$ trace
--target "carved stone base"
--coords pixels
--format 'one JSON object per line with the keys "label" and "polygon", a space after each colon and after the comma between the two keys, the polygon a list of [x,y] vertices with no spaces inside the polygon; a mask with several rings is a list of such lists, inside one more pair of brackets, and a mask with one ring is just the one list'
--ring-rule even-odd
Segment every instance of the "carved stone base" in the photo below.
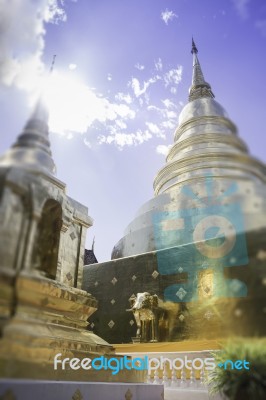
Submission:
{"label": "carved stone base", "polygon": [[54,358],[56,354],[61,353],[60,359],[69,358],[88,358],[92,359],[102,356],[109,358],[115,356],[115,348],[93,333],[86,330],[88,317],[94,312],[97,306],[96,300],[87,292],[60,284],[55,281],[38,276],[31,276],[23,274],[17,277],[14,289],[15,314],[7,320],[3,327],[2,338],[0,342],[0,376],[8,378],[17,378],[38,379],[88,381],[110,381],[145,382],[145,371],[136,371],[122,370],[116,375],[112,375],[112,370],[86,370],[82,369],[72,370],[67,362],[65,371],[60,368],[54,370]]}
{"label": "carved stone base", "polygon": [[83,400],[87,399],[94,400],[116,400],[120,399],[131,400],[164,400],[164,392],[163,385],[132,384],[118,383],[98,383],[84,382],[80,383],[74,382],[31,381],[7,380],[0,380],[0,396],[1,400],[23,400],[36,399],[43,400],[47,399],[52,400]]}

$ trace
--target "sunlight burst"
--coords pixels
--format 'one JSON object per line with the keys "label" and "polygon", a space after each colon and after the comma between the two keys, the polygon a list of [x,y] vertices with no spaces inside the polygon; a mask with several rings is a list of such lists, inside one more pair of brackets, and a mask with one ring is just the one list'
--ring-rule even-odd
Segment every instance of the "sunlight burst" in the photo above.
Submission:
{"label": "sunlight burst", "polygon": [[99,97],[86,85],[76,78],[71,76],[54,71],[45,84],[44,95],[45,101],[48,106],[50,116],[49,123],[51,131],[62,134],[72,132],[85,133],[90,125],[96,120],[103,121],[105,120],[106,110],[106,103]]}

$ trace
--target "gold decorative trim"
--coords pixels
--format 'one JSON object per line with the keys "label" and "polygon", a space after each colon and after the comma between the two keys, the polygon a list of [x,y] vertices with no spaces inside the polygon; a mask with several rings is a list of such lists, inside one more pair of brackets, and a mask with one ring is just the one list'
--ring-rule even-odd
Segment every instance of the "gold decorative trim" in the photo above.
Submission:
{"label": "gold decorative trim", "polygon": [[133,395],[130,389],[129,388],[125,394],[125,399],[127,400],[131,400],[133,396]]}

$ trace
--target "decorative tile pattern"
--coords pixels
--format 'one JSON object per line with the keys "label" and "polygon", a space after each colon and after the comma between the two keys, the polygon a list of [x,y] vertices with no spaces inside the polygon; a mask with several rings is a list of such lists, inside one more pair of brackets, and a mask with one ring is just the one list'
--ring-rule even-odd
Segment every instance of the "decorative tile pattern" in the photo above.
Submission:
{"label": "decorative tile pattern", "polygon": [[204,317],[208,320],[212,318],[213,314],[209,309],[204,315]]}
{"label": "decorative tile pattern", "polygon": [[208,294],[210,291],[211,290],[209,286],[205,286],[203,289],[206,294]]}
{"label": "decorative tile pattern", "polygon": [[156,279],[158,276],[159,274],[155,269],[152,274],[151,274],[154,279]]}
{"label": "decorative tile pattern", "polygon": [[116,284],[118,280],[114,277],[111,281],[111,282],[114,286]]}
{"label": "decorative tile pattern", "polygon": [[176,295],[180,300],[184,300],[182,299],[186,296],[187,292],[184,288],[180,288],[176,293]]}
{"label": "decorative tile pattern", "polygon": [[115,324],[116,323],[112,320],[110,320],[108,324],[108,326],[112,329]]}
{"label": "decorative tile pattern", "polygon": [[73,395],[72,398],[72,400],[83,400],[83,397],[79,389],[77,389]]}
{"label": "decorative tile pattern", "polygon": [[71,239],[73,240],[77,237],[75,233],[76,232],[72,232],[70,235]]}
{"label": "decorative tile pattern", "polygon": [[239,291],[239,289],[240,291],[242,287],[241,283],[237,280],[235,279],[233,280],[232,281],[232,282],[230,286],[231,290],[235,293],[238,293]]}
{"label": "decorative tile pattern", "polygon": [[131,391],[130,390],[129,388],[125,394],[125,400],[131,400],[133,396]]}
{"label": "decorative tile pattern", "polygon": [[235,309],[234,313],[236,317],[241,317],[243,313],[244,312],[240,309]]}
{"label": "decorative tile pattern", "polygon": [[66,275],[66,277],[68,280],[69,282],[72,278],[72,275],[69,271]]}

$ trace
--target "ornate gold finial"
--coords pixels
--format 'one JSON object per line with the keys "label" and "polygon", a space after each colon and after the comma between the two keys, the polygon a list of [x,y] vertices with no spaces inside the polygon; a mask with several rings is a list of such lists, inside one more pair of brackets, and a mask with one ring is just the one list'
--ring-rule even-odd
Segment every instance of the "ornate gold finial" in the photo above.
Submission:
{"label": "ornate gold finial", "polygon": [[83,400],[83,397],[79,389],[77,389],[73,395],[72,398],[72,400]]}
{"label": "ornate gold finial", "polygon": [[193,37],[192,38],[192,48],[191,53],[193,54],[197,54],[198,52],[198,50],[195,44]]}
{"label": "ornate gold finial", "polygon": [[211,86],[205,81],[201,67],[197,56],[198,50],[195,44],[193,37],[192,38],[192,48],[191,52],[193,56],[193,64],[192,85],[189,91],[189,101],[192,101],[200,98],[207,97],[211,98],[215,97],[213,93],[212,94]]}
{"label": "ornate gold finial", "polygon": [[56,56],[57,55],[53,55],[53,57],[50,69],[49,73],[52,74],[54,67]]}
{"label": "ornate gold finial", "polygon": [[133,396],[133,395],[130,389],[128,389],[125,395],[125,399],[127,400],[131,400]]}

